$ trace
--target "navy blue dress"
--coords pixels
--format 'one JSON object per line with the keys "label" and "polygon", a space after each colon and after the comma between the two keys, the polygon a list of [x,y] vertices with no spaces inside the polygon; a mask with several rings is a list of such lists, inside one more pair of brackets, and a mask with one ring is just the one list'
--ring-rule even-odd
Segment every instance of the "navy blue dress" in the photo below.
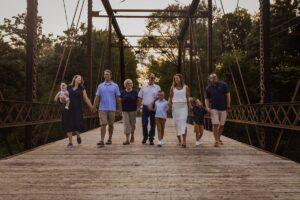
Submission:
{"label": "navy blue dress", "polygon": [[66,132],[73,132],[77,131],[82,133],[83,132],[84,132],[83,110],[83,95],[84,87],[80,86],[75,90],[73,90],[72,86],[68,86],[67,89],[69,93],[70,102],[69,109],[64,109],[63,111],[62,118],[62,122],[63,130]]}

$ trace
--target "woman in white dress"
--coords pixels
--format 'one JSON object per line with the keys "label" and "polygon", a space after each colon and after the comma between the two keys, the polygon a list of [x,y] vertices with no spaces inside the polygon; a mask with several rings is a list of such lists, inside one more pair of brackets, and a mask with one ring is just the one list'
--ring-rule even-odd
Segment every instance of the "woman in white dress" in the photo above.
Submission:
{"label": "woman in white dress", "polygon": [[184,147],[182,148],[186,148],[186,143],[187,125],[188,109],[190,105],[188,100],[190,96],[190,92],[189,87],[184,84],[182,75],[180,74],[175,74],[173,78],[173,82],[172,86],[170,90],[169,100],[170,106],[172,109],[172,114],[174,121],[175,124],[178,141],[178,145]]}

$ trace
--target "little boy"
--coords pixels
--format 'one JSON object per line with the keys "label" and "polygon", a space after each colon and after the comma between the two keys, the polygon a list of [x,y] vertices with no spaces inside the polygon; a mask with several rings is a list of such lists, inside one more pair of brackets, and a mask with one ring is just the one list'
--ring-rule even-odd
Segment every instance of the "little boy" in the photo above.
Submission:
{"label": "little boy", "polygon": [[200,141],[201,138],[203,134],[204,128],[204,115],[207,113],[204,107],[203,106],[202,102],[198,99],[194,98],[192,98],[191,102],[193,114],[194,127],[194,131],[196,134],[196,146],[198,146],[201,144]]}
{"label": "little boy", "polygon": [[67,85],[65,83],[61,83],[60,88],[61,89],[56,95],[54,99],[54,101],[58,102],[56,101],[58,101],[58,98],[60,102],[65,104],[65,109],[69,109],[70,100],[69,97],[69,92],[67,90]]}
{"label": "little boy", "polygon": [[161,147],[164,143],[163,139],[164,135],[165,124],[167,116],[168,106],[168,101],[164,99],[164,93],[163,91],[159,91],[157,95],[158,99],[155,102],[155,108],[154,106],[155,111],[155,115],[156,123],[158,134],[158,147]]}

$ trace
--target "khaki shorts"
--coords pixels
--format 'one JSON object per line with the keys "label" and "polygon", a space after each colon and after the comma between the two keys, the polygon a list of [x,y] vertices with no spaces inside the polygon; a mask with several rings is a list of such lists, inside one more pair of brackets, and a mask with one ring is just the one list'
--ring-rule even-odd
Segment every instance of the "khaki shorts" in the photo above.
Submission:
{"label": "khaki shorts", "polygon": [[212,109],[210,114],[211,116],[211,120],[213,125],[225,125],[226,120],[227,116],[227,112],[226,110],[222,111],[214,109]]}
{"label": "khaki shorts", "polygon": [[135,129],[136,119],[136,111],[131,111],[133,112],[122,112],[123,116],[124,126],[124,134],[129,134],[134,133]]}
{"label": "khaki shorts", "polygon": [[204,126],[205,125],[199,125],[195,123],[194,126],[194,132],[196,133],[203,132]]}
{"label": "khaki shorts", "polygon": [[100,125],[113,125],[113,124],[115,120],[115,112],[113,111],[101,111],[100,109],[99,114]]}

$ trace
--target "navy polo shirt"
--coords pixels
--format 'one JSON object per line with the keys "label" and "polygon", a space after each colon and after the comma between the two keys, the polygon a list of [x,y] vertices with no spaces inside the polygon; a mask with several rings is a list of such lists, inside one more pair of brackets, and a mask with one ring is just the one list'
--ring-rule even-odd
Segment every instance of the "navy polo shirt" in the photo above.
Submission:
{"label": "navy polo shirt", "polygon": [[129,92],[128,92],[125,90],[121,92],[121,97],[120,95],[122,102],[122,111],[130,112],[132,111],[136,111],[137,109],[137,103],[138,95],[137,91],[133,90]]}
{"label": "navy polo shirt", "polygon": [[227,99],[226,94],[229,93],[229,88],[227,84],[225,82],[221,81],[216,81],[218,82],[214,85],[210,84],[206,89],[206,99],[209,99],[210,103],[210,108],[223,111],[221,110],[226,110],[227,108]]}

